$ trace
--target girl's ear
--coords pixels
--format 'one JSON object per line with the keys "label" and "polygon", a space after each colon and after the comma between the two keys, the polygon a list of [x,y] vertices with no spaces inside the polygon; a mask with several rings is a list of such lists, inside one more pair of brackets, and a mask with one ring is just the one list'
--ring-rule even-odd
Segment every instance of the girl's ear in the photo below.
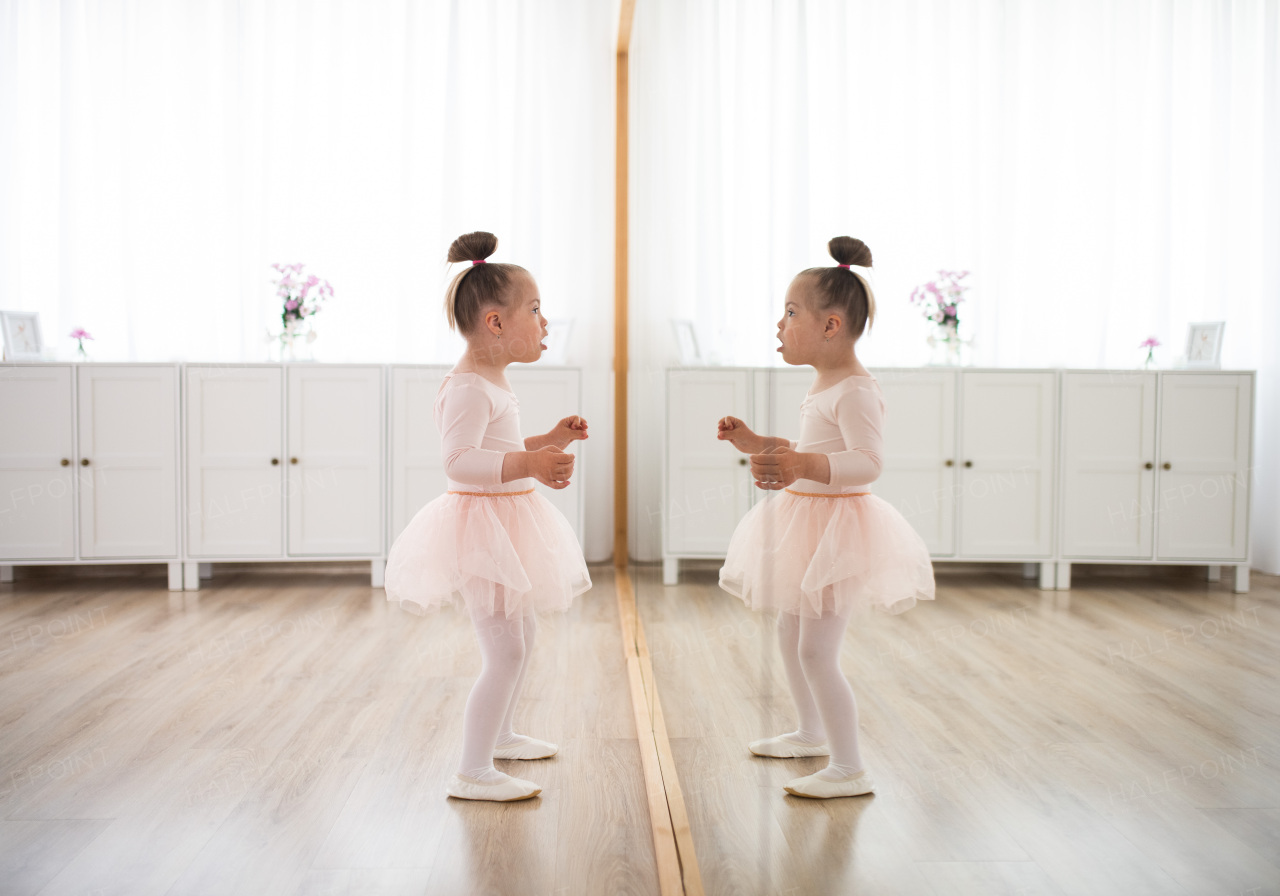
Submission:
{"label": "girl's ear", "polygon": [[839,315],[833,314],[827,317],[824,329],[824,336],[828,339],[837,335],[842,330],[843,322]]}
{"label": "girl's ear", "polygon": [[483,319],[485,328],[494,335],[500,336],[502,331],[502,325],[500,313],[495,309],[486,313]]}

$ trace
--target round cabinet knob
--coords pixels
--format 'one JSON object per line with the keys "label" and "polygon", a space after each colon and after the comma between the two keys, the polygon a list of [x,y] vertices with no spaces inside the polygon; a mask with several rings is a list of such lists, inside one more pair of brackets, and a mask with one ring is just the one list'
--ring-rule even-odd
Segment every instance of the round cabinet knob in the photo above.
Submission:
{"label": "round cabinet knob", "polygon": [[1164,462],[1162,465],[1162,469],[1167,470],[1171,470],[1171,463],[1169,462]]}
{"label": "round cabinet knob", "polygon": [[291,457],[290,460],[290,464],[293,465],[297,465],[299,461],[297,457]]}
{"label": "round cabinet knob", "polygon": [[90,465],[90,460],[87,458],[82,458],[80,462],[82,466],[86,466],[86,467]]}
{"label": "round cabinet knob", "polygon": [[66,458],[60,459],[60,465],[64,467],[70,465],[70,460]]}
{"label": "round cabinet knob", "polygon": [[954,467],[954,459],[945,459],[945,467]]}
{"label": "round cabinet knob", "polygon": [[1151,470],[1154,466],[1152,462],[1146,462],[1143,467],[1147,470]]}
{"label": "round cabinet knob", "polygon": [[747,466],[748,462],[747,458],[743,457],[738,460],[740,466]]}
{"label": "round cabinet knob", "polygon": [[973,464],[972,460],[968,460],[964,461],[964,467],[968,468],[972,468]]}
{"label": "round cabinet knob", "polygon": [[279,463],[279,459],[274,457],[270,460],[271,465],[278,465]]}

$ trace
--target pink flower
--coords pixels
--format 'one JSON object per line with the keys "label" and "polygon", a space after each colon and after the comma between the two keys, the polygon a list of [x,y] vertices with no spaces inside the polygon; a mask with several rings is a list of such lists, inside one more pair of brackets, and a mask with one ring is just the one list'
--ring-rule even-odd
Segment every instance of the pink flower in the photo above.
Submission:
{"label": "pink flower", "polygon": [[299,306],[299,302],[294,299],[289,299],[285,304],[285,308],[291,311],[297,309]]}
{"label": "pink flower", "polygon": [[75,328],[70,332],[69,337],[79,340],[88,339],[92,340],[94,338],[87,331],[82,328]]}
{"label": "pink flower", "polygon": [[1147,339],[1138,346],[1141,348],[1152,348],[1160,346],[1162,344],[1153,336]]}

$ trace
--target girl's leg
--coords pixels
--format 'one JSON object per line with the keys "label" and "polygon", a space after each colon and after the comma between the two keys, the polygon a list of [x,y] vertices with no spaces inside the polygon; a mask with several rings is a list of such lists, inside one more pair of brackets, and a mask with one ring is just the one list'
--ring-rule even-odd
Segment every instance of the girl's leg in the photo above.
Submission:
{"label": "girl's leg", "polygon": [[864,769],[859,749],[857,704],[852,688],[840,668],[839,656],[843,638],[850,616],[829,614],[817,619],[806,618],[799,620],[798,656],[805,680],[818,709],[830,743],[830,763],[816,777],[833,781],[857,774]]}
{"label": "girl's leg", "polygon": [[497,740],[497,745],[506,745],[523,739],[514,733],[513,725],[516,706],[519,701],[528,670],[537,629],[537,621],[533,613],[522,618],[523,630],[524,656],[505,715],[502,721]]}
{"label": "girl's leg", "polygon": [[824,744],[827,738],[822,718],[801,663],[799,649],[801,630],[800,616],[782,611],[778,616],[777,624],[778,642],[790,691],[797,711],[798,727],[796,731],[781,736],[786,739],[804,744]]}
{"label": "girl's leg", "polygon": [[508,776],[496,770],[493,765],[494,750],[526,660],[525,626],[522,618],[507,620],[500,610],[493,615],[471,614],[483,660],[482,670],[469,695],[464,712],[464,739],[459,774],[474,778],[486,785],[507,780]]}

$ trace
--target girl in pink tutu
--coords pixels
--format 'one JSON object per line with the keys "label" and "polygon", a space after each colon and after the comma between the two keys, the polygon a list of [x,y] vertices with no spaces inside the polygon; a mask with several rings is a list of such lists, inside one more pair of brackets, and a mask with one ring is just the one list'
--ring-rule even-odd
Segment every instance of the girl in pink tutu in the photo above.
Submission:
{"label": "girl in pink tutu", "polygon": [[540,358],[547,333],[537,286],[529,272],[515,264],[486,262],[498,244],[492,233],[476,232],[457,238],[449,249],[448,262],[470,262],[451,282],[444,304],[449,324],[467,338],[468,350],[445,378],[433,407],[441,437],[448,491],[417,512],[389,552],[385,581],[387,597],[414,613],[461,600],[474,623],[484,665],[465,706],[462,759],[446,793],[461,799],[507,801],[531,798],[540,792],[538,785],[497,771],[493,759],[541,759],[556,754],[556,745],[513,732],[513,716],[532,653],[537,611],[562,611],[591,584],[578,541],[565,518],[533,488],[535,480],[557,490],[569,485],[575,457],[563,450],[573,441],[587,438],[587,423],[578,416],[565,417],[546,435],[521,438],[518,403],[504,372],[509,363],[530,363]]}
{"label": "girl in pink tutu", "polygon": [[831,756],[826,769],[790,782],[785,789],[796,796],[826,798],[867,794],[875,788],[859,752],[857,707],[854,694],[839,665],[840,646],[852,614],[870,608],[896,614],[935,596],[931,560],[922,539],[890,504],[865,490],[881,473],[884,402],[878,383],[858,361],[854,345],[874,316],[874,297],[868,277],[872,254],[862,241],[840,236],[828,244],[836,266],[803,270],[790,284],[778,328],[779,350],[787,364],[814,366],[817,376],[801,407],[801,439],[797,442],[755,434],[738,418],[724,417],[717,435],[748,455],[757,488],[783,491],[754,506],[736,527],[720,577],[720,585],[752,608],[777,611],[779,643],[799,722],[797,730],[749,744],[752,754],[770,757]]}

